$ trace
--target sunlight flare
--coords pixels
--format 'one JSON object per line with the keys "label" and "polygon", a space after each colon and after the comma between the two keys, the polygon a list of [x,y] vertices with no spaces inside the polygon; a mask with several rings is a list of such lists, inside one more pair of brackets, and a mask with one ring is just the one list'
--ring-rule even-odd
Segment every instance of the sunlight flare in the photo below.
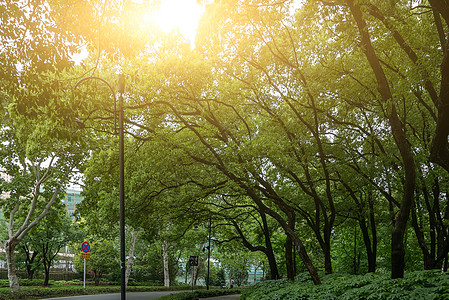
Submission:
{"label": "sunlight flare", "polygon": [[195,37],[198,26],[199,19],[204,11],[204,7],[202,5],[198,4],[196,0],[162,0],[160,6],[156,9],[148,12],[144,14],[144,24],[153,24],[160,28],[163,32],[168,33],[174,30],[179,30],[183,36],[192,42],[195,40]]}

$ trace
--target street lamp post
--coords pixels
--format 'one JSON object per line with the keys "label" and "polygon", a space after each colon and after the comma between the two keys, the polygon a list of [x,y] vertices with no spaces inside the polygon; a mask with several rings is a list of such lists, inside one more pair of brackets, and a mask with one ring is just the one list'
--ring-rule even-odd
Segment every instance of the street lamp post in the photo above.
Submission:
{"label": "street lamp post", "polygon": [[120,204],[120,241],[121,263],[120,262],[121,270],[121,299],[124,300],[126,299],[126,293],[125,278],[126,274],[125,255],[125,206],[124,201],[125,197],[124,186],[124,120],[123,99],[123,95],[124,91],[125,83],[124,75],[120,73],[118,81],[119,103],[119,182]]}
{"label": "street lamp post", "polygon": [[[120,252],[121,284],[121,300],[126,300],[126,295],[125,276],[126,272],[125,255],[125,206],[124,199],[125,201],[124,182],[124,119],[123,98],[125,83],[124,74],[119,74],[118,79],[119,105],[118,109],[119,115],[119,175],[120,217]],[[82,83],[89,80],[97,80],[102,82],[108,86],[112,93],[114,98],[114,120],[115,118],[115,108],[117,101],[114,89],[112,87],[107,81],[99,77],[91,76],[79,80],[75,85],[73,89],[74,90]]]}
{"label": "street lamp post", "polygon": [[210,263],[211,245],[211,217],[209,217],[209,225],[208,242],[208,256],[207,273],[207,279],[206,286],[207,290],[209,290],[210,280]]}

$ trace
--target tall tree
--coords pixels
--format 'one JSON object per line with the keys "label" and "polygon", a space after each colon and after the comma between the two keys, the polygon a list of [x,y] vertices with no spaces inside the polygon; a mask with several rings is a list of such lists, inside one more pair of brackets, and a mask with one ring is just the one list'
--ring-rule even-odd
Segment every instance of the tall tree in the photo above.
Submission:
{"label": "tall tree", "polygon": [[[3,146],[1,153],[2,167],[11,177],[11,182],[1,182],[2,191],[9,195],[2,200],[3,210],[8,221],[8,232],[9,236],[4,245],[7,255],[8,271],[11,289],[16,292],[19,288],[14,259],[14,252],[16,247],[28,232],[32,228],[38,224],[49,212],[52,206],[63,197],[64,189],[73,172],[83,160],[85,154],[83,149],[82,142],[70,136],[70,131],[66,131],[62,128],[60,123],[53,122],[46,117],[29,119],[23,116],[17,115],[14,110],[10,110],[2,125],[1,134]],[[68,138],[60,139],[59,134],[68,134]]]}
{"label": "tall tree", "polygon": [[445,21],[446,25],[449,25],[449,4],[447,0],[428,0],[432,7],[436,30],[438,34],[440,42],[440,46],[442,57],[440,68],[440,89],[437,102],[438,114],[437,125],[432,143],[430,159],[440,165],[449,172],[449,144],[448,140],[449,132],[449,55],[449,40],[447,31],[447,27],[444,26],[441,17]]}
{"label": "tall tree", "polygon": [[59,212],[54,209],[36,226],[30,231],[31,238],[35,240],[34,244],[36,245],[41,257],[44,268],[44,286],[48,286],[50,278],[50,270],[54,262],[57,258],[63,247],[67,246],[70,241],[80,240],[80,231],[78,231],[75,224],[66,216],[66,212],[64,208],[60,208]]}
{"label": "tall tree", "polygon": [[82,142],[75,137],[70,129],[64,128],[62,120],[67,117],[59,115],[63,109],[63,98],[68,95],[52,72],[60,72],[71,65],[70,54],[75,50],[77,38],[69,31],[70,26],[63,17],[64,13],[60,2],[34,1],[25,3],[4,1],[0,5],[3,19],[0,38],[2,59],[0,64],[2,88],[0,92],[2,121],[0,125],[2,145],[1,154],[1,168],[12,177],[11,182],[2,182],[2,191],[7,192],[9,196],[2,200],[3,210],[9,223],[9,236],[4,245],[7,254],[8,274],[11,290],[16,292],[19,288],[14,258],[14,250],[30,229],[37,224],[47,215],[52,205],[62,197],[63,191],[73,171],[83,159]]}
{"label": "tall tree", "polygon": [[[126,130],[136,141],[128,141],[133,152],[128,155],[127,169],[129,176],[127,207],[139,214],[139,220],[160,209],[193,218],[193,213],[221,209],[220,214],[225,220],[237,216],[233,225],[248,247],[255,247],[243,230],[245,217],[275,220],[285,232],[286,261],[293,261],[291,247],[295,245],[315,282],[320,283],[313,263],[307,250],[317,242],[322,252],[326,273],[332,273],[331,241],[338,223],[348,218],[356,220],[363,239],[370,271],[375,271],[379,225],[387,233],[393,224],[391,244],[392,277],[402,277],[405,265],[404,239],[410,212],[416,221],[412,222],[424,253],[426,249],[422,232],[425,227],[417,225],[423,202],[434,219],[444,218],[443,211],[435,212],[441,203],[436,196],[432,206],[425,198],[427,185],[416,185],[416,174],[424,175],[419,180],[431,182],[426,159],[435,147],[429,141],[441,115],[436,115],[438,82],[441,74],[435,70],[441,54],[437,45],[446,40],[443,26],[437,21],[446,13],[441,1],[430,1],[435,13],[430,17],[428,7],[410,7],[406,1],[306,1],[293,13],[294,1],[215,1],[207,6],[202,35],[198,36],[196,50],[178,39],[161,39],[156,47],[139,48],[139,57],[128,61],[121,47],[109,49],[121,58],[122,67],[133,84],[127,91]],[[113,207],[116,194],[114,176],[98,175],[98,170],[111,166],[117,154],[106,146],[88,169],[92,208],[97,194],[103,197],[96,214]],[[246,200],[223,208],[207,198],[213,194]],[[86,123],[100,119],[112,119],[112,114],[107,116],[88,110],[78,116]],[[302,227],[306,223],[315,239],[304,246]],[[444,222],[432,220],[432,228],[445,232]],[[101,123],[97,129],[111,131],[112,125]],[[162,217],[155,215],[153,220],[166,224]],[[102,62],[102,66],[112,69],[113,63]],[[252,209],[243,209],[247,199]],[[410,28],[419,29],[419,38]],[[427,251],[436,254],[436,246]],[[261,226],[267,235],[270,229]],[[444,83],[439,94],[444,95]],[[93,88],[90,95],[99,94]],[[295,273],[289,268],[289,278]],[[443,238],[440,249],[445,249]],[[385,220],[388,213],[392,221]]]}

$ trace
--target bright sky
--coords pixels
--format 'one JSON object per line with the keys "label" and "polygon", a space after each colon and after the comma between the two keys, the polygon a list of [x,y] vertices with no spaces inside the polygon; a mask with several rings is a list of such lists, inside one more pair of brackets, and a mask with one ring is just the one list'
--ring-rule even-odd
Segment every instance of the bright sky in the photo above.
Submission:
{"label": "bright sky", "polygon": [[[145,26],[145,23],[157,25],[163,31],[167,33],[171,32],[173,30],[179,30],[184,37],[189,40],[192,45],[194,44],[195,37],[198,26],[199,20],[205,9],[202,5],[198,4],[196,0],[161,0],[160,10],[156,11],[149,11],[143,14],[144,20],[142,25]],[[78,53],[72,54],[72,58],[77,64],[87,57],[87,50],[83,49]],[[135,3],[143,4],[144,0],[134,0]]]}
{"label": "bright sky", "polygon": [[[197,0],[160,0],[160,7],[158,11],[149,11],[143,14],[142,26],[149,24],[157,25],[163,31],[167,33],[171,32],[173,30],[179,30],[184,37],[189,40],[192,45],[194,44],[195,37],[201,15],[204,13],[205,7],[199,4]],[[86,51],[82,49],[81,53],[75,54],[73,56],[74,60],[78,62],[87,56]],[[292,11],[301,6],[304,0],[293,0]],[[146,0],[132,0],[134,3],[143,4]]]}
{"label": "bright sky", "polygon": [[193,43],[197,29],[199,20],[204,11],[204,7],[196,2],[198,0],[162,0],[160,10],[153,15],[147,15],[147,17],[152,18],[157,25],[165,32],[169,32],[173,30],[177,29],[188,39]]}

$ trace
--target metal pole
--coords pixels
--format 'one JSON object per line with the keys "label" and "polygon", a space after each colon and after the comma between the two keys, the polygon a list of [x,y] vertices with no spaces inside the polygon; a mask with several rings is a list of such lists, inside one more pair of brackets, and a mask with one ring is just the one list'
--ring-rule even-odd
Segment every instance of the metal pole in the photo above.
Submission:
{"label": "metal pole", "polygon": [[192,280],[191,278],[192,285],[192,294],[194,291],[194,277],[195,273],[194,275],[195,271],[195,267],[193,264],[192,275]]}
{"label": "metal pole", "polygon": [[125,83],[124,75],[120,74],[118,78],[119,105],[119,182],[120,204],[120,244],[121,260],[120,264],[121,270],[121,300],[126,300],[126,293],[125,278],[126,274],[125,253],[125,205],[124,201],[125,197],[124,186],[124,122],[123,99],[123,95],[124,91]]}
{"label": "metal pole", "polygon": [[84,266],[83,281],[83,287],[85,290],[86,284],[86,260],[84,257]]}
{"label": "metal pole", "polygon": [[207,273],[207,280],[206,284],[207,290],[209,290],[210,272],[210,262],[211,244],[211,216],[209,219],[209,226],[208,243],[208,256]]}
{"label": "metal pole", "polygon": [[[119,106],[119,183],[120,205],[120,244],[121,260],[120,264],[121,270],[121,300],[125,300],[126,298],[125,273],[126,275],[125,252],[125,205],[124,201],[125,197],[124,186],[124,124],[123,97],[125,82],[125,77],[121,73],[118,77]],[[106,84],[111,91],[114,98],[114,109],[116,104],[116,95],[111,85],[105,80],[99,77],[93,76],[83,78],[76,83],[72,92],[81,84],[89,80],[98,80]],[[114,110],[114,130],[115,128],[115,112]]]}

